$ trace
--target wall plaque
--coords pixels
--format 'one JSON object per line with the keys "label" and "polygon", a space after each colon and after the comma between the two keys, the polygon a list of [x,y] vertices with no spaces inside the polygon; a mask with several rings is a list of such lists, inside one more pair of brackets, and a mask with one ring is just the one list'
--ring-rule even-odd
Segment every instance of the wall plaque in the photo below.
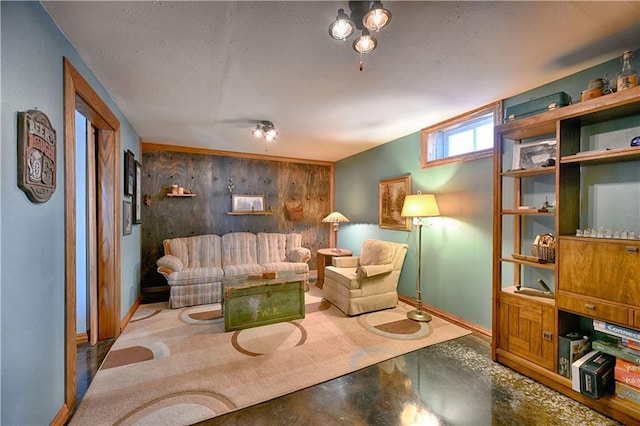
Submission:
{"label": "wall plaque", "polygon": [[50,199],[56,188],[56,132],[45,114],[37,110],[30,110],[26,112],[18,112],[18,185],[32,202],[44,203]]}

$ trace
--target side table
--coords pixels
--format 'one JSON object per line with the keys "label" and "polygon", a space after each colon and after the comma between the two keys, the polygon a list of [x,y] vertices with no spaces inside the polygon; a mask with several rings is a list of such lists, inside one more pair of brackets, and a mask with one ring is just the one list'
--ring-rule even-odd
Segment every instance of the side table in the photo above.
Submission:
{"label": "side table", "polygon": [[332,258],[337,257],[352,256],[353,252],[351,250],[341,249],[337,250],[332,248],[323,248],[317,250],[317,281],[316,286],[322,289],[324,281],[324,270],[325,266],[332,264]]}

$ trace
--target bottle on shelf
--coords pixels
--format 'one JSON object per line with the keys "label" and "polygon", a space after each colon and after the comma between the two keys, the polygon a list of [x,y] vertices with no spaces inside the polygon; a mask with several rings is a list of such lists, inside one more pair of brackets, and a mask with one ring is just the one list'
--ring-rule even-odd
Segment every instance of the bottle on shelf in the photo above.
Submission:
{"label": "bottle on shelf", "polygon": [[635,87],[637,86],[637,72],[631,65],[632,51],[625,51],[622,58],[623,62],[622,68],[621,72],[617,75],[617,91],[619,91]]}

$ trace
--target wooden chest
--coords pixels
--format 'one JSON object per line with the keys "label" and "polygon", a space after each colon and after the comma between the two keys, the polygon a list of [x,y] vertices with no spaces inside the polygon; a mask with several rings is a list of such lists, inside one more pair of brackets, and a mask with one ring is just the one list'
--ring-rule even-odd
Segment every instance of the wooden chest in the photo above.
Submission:
{"label": "wooden chest", "polygon": [[223,312],[225,327],[225,331],[230,331],[304,318],[305,314],[305,304],[303,284],[302,280],[279,279],[263,280],[250,280],[245,278],[225,283],[223,295]]}

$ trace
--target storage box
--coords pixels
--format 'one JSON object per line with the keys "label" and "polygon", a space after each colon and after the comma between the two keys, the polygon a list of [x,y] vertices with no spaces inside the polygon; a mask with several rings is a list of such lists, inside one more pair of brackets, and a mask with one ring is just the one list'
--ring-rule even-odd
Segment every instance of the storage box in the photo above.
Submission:
{"label": "storage box", "polygon": [[571,104],[571,98],[566,92],[558,92],[553,94],[533,99],[529,101],[506,108],[506,120],[507,122],[532,115],[566,106]]}
{"label": "storage box", "polygon": [[596,355],[584,363],[579,367],[580,377],[580,392],[588,396],[597,399],[604,395],[613,391],[614,381],[614,373],[615,357],[599,352]]}
{"label": "storage box", "polygon": [[591,346],[588,337],[576,332],[572,332],[561,336],[559,336],[558,347],[558,373],[566,377],[571,378],[571,367],[573,363],[591,350]]}
{"label": "storage box", "polygon": [[572,372],[571,374],[572,382],[572,389],[578,392],[581,390],[580,385],[580,367],[589,360],[593,358],[599,354],[599,350],[593,350],[588,353],[577,360],[573,363],[571,368]]}
{"label": "storage box", "polygon": [[270,280],[264,282],[247,279],[248,285],[229,285],[224,288],[223,311],[225,331],[236,330],[298,319],[305,317],[305,301],[303,285],[302,281]]}

